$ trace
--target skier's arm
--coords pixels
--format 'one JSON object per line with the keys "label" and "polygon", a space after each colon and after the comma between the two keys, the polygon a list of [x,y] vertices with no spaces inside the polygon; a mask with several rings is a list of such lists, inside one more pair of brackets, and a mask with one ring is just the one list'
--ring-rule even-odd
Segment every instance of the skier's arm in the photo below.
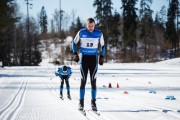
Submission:
{"label": "skier's arm", "polygon": [[78,32],[74,39],[72,43],[72,48],[74,56],[73,60],[78,63],[79,61],[79,57],[77,52],[77,48],[76,44],[78,43],[80,39],[80,34],[79,36],[80,32]]}
{"label": "skier's arm", "polygon": [[55,75],[58,76],[59,75],[58,72],[55,72]]}
{"label": "skier's arm", "polygon": [[105,50],[104,39],[102,32],[101,35],[100,40],[101,50],[100,54],[99,63],[101,65],[103,65],[104,59]]}
{"label": "skier's arm", "polygon": [[61,77],[59,78],[63,79],[63,77],[60,73],[59,75],[59,72],[55,72],[55,75]]}
{"label": "skier's arm", "polygon": [[72,68],[68,67],[69,72],[68,77],[70,77],[72,73],[71,69]]}
{"label": "skier's arm", "polygon": [[100,43],[101,47],[100,58],[104,57],[105,51],[105,47],[103,34],[101,32]]}
{"label": "skier's arm", "polygon": [[76,55],[77,55],[77,48],[76,44],[78,43],[80,38],[79,33],[81,32],[78,32],[75,37],[73,41],[72,42],[72,46],[73,54]]}
{"label": "skier's arm", "polygon": [[60,74],[59,73],[59,77],[63,80],[63,76]]}
{"label": "skier's arm", "polygon": [[68,76],[70,77],[72,75],[72,71],[70,69],[70,74]]}

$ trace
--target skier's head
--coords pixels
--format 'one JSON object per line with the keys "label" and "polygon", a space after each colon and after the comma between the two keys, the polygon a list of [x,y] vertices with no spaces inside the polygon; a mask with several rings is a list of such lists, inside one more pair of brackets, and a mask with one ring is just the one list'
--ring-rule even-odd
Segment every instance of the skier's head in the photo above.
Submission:
{"label": "skier's head", "polygon": [[87,21],[86,27],[89,32],[93,32],[95,28],[95,20],[92,18],[88,18]]}
{"label": "skier's head", "polygon": [[62,68],[63,73],[64,72],[67,72],[67,66],[65,64]]}

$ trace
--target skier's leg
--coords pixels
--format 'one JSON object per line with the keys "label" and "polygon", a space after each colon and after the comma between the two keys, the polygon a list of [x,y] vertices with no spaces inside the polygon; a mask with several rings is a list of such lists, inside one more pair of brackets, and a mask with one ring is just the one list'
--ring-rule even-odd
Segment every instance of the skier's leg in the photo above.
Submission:
{"label": "skier's leg", "polygon": [[[96,85],[96,77],[97,69],[95,66],[94,71],[91,69],[90,69],[91,83],[92,89],[91,90],[91,94],[92,98],[91,103],[92,110],[96,111],[97,110],[96,103],[96,92],[97,94]],[[93,72],[92,73],[92,71],[93,71]]]}
{"label": "skier's leg", "polygon": [[84,55],[82,58],[82,62],[80,66],[81,75],[81,79],[80,92],[80,100],[84,100],[85,92],[85,88],[87,77],[88,71],[88,67],[86,61],[85,63]]}
{"label": "skier's leg", "polygon": [[96,103],[96,91],[97,93],[96,89],[96,85],[97,71],[98,67],[97,60],[97,55],[96,57],[92,57],[92,63],[89,67],[90,71],[90,77],[92,89],[91,90],[91,94],[92,98],[91,102],[92,110],[96,111],[97,110]]}
{"label": "skier's leg", "polygon": [[70,87],[68,78],[65,79],[67,92],[69,92],[70,91]]}
{"label": "skier's leg", "polygon": [[97,73],[98,65],[96,61],[96,57],[93,57],[92,59],[92,63],[89,67],[90,71],[90,75],[91,85],[92,89],[91,87],[91,92],[92,100],[96,100],[96,83]]}
{"label": "skier's leg", "polygon": [[91,90],[91,94],[92,100],[96,99],[96,76],[97,70],[95,67],[92,73],[92,70],[90,70],[90,75],[91,79],[90,77],[91,81],[91,86],[92,86]]}
{"label": "skier's leg", "polygon": [[68,98],[71,98],[70,93],[70,87],[68,78],[66,78],[65,81],[66,83],[67,95]]}
{"label": "skier's leg", "polygon": [[88,68],[86,61],[86,57],[82,56],[80,68],[81,75],[81,79],[80,92],[80,99],[79,106],[79,110],[83,110],[84,108],[84,103],[85,89],[86,82],[87,78]]}
{"label": "skier's leg", "polygon": [[82,68],[81,70],[81,74],[82,78],[81,79],[80,92],[80,100],[84,100],[85,93],[85,89],[87,77],[88,69],[86,71],[86,68]]}
{"label": "skier's leg", "polygon": [[60,91],[60,95],[63,96],[63,91],[64,79],[61,79]]}

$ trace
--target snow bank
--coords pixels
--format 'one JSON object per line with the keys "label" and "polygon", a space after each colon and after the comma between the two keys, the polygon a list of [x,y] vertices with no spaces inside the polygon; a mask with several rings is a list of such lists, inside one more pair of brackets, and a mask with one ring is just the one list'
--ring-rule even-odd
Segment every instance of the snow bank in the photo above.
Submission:
{"label": "snow bank", "polygon": [[157,64],[163,64],[173,66],[180,66],[180,58],[173,58],[175,59],[164,60],[166,61],[157,62]]}

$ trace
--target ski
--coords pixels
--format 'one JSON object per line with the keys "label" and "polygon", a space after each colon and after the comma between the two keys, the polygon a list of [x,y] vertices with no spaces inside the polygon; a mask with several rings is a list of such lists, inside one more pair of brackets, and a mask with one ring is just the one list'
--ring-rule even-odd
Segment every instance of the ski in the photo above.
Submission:
{"label": "ski", "polygon": [[[62,100],[64,100],[64,98],[62,97],[59,98]],[[70,100],[71,100],[71,98],[67,98]]]}
{"label": "ski", "polygon": [[99,116],[100,116],[100,111],[98,110],[93,110],[91,109],[92,112]]}
{"label": "ski", "polygon": [[84,110],[79,110],[85,117],[86,115],[86,111]]}
{"label": "ski", "polygon": [[59,98],[62,100],[64,100],[64,98]]}
{"label": "ski", "polygon": [[72,97],[68,96],[68,99],[71,100],[71,98]]}
{"label": "ski", "polygon": [[59,98],[62,100],[64,100],[64,98],[62,97]]}

